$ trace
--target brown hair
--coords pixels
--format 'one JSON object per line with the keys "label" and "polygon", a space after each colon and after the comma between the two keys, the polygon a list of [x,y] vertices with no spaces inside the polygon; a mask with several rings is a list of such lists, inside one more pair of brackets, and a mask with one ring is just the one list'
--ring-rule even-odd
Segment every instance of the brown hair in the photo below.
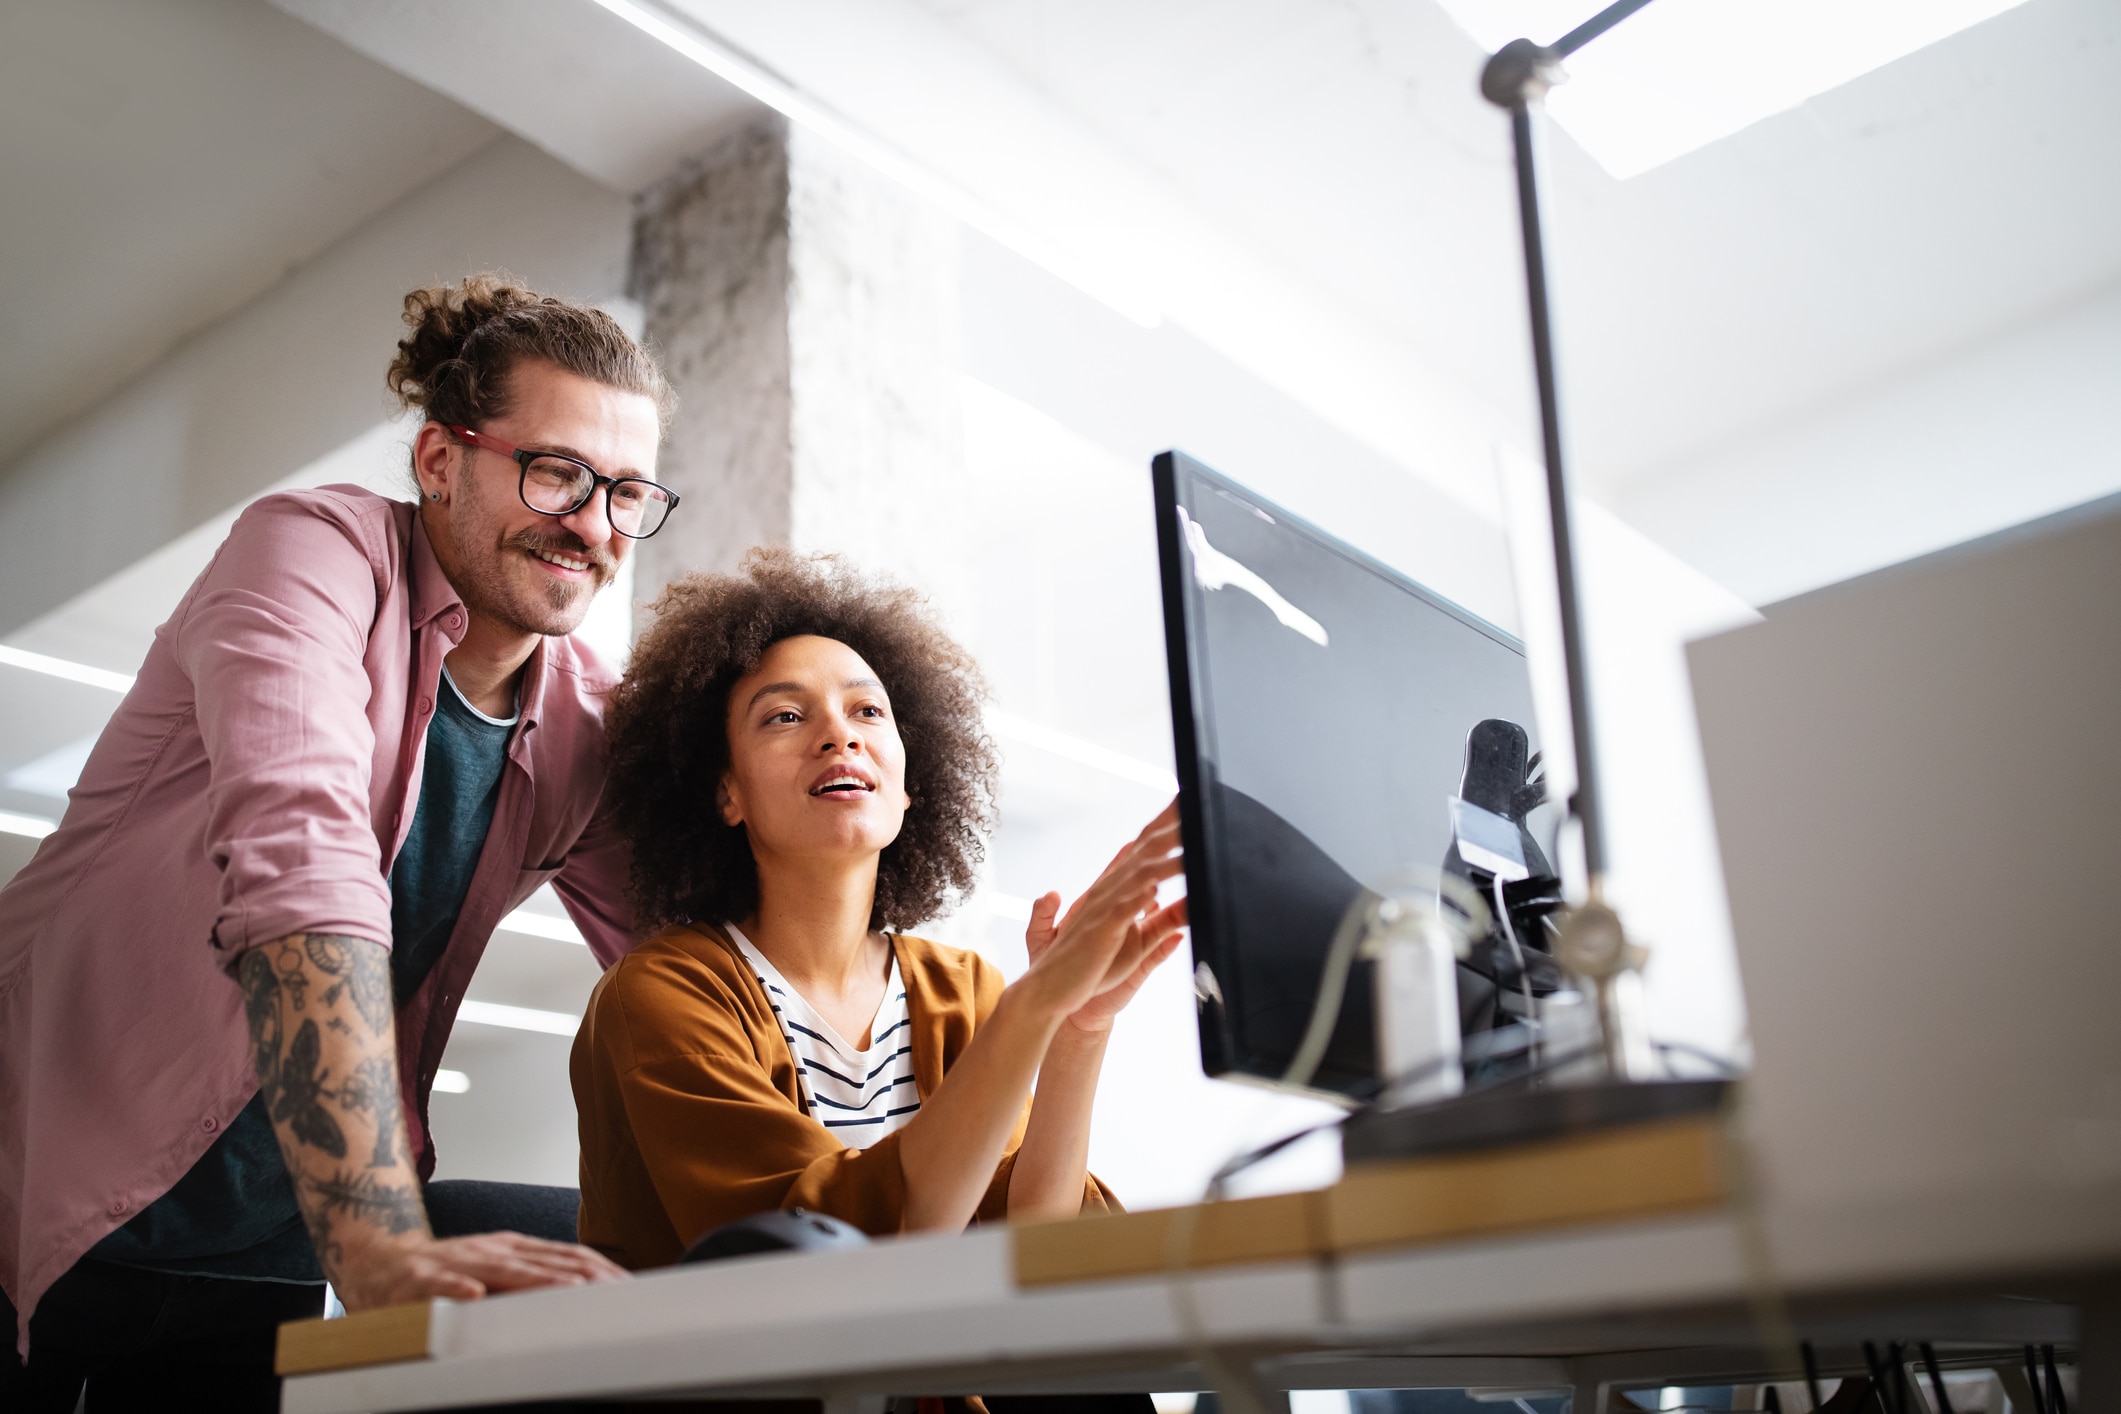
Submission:
{"label": "brown hair", "polygon": [[610,701],[606,722],[610,766],[603,799],[632,848],[631,894],[638,928],[688,922],[715,924],[746,918],[758,905],[758,879],[745,828],[724,824],[715,802],[731,759],[727,715],[730,690],[780,640],[812,634],[845,643],[873,667],[890,696],[906,755],[906,787],[913,801],[898,838],[881,853],[871,927],[902,929],[938,916],[952,893],[971,889],[993,820],[998,759],[983,729],[981,703],[987,691],[973,658],[931,619],[921,598],[909,589],[864,576],[836,555],[801,556],[784,549],[754,549],[735,575],[694,574],[671,585],[655,603],[655,622],[636,644],[628,673]]}
{"label": "brown hair", "polygon": [[399,341],[385,381],[403,408],[422,410],[429,421],[474,427],[508,411],[509,375],[518,360],[534,357],[618,390],[650,397],[667,422],[673,394],[650,355],[608,314],[519,287],[502,275],[481,272],[452,285],[426,286],[405,295],[402,318],[410,333]]}

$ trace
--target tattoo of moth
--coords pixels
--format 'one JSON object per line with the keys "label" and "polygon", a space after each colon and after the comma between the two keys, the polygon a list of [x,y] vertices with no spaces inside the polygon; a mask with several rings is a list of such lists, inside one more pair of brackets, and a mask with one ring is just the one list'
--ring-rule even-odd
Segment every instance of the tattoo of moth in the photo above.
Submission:
{"label": "tattoo of moth", "polygon": [[288,1122],[296,1137],[336,1158],[345,1158],[348,1143],[339,1124],[319,1101],[323,1097],[340,1098],[324,1085],[329,1076],[329,1068],[319,1069],[322,1036],[314,1020],[304,1019],[277,1070],[269,1101],[272,1119]]}

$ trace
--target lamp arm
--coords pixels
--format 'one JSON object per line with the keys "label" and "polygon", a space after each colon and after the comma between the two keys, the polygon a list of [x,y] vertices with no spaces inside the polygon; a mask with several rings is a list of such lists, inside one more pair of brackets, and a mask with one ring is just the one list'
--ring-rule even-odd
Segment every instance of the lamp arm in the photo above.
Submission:
{"label": "lamp arm", "polygon": [[1594,897],[1599,891],[1607,861],[1599,770],[1595,748],[1578,569],[1561,429],[1551,307],[1543,245],[1534,108],[1563,76],[1559,61],[1645,6],[1651,0],[1618,0],[1548,47],[1523,39],[1513,40],[1490,58],[1480,79],[1483,96],[1510,113],[1535,371],[1577,781],[1567,806],[1581,831],[1588,883]]}

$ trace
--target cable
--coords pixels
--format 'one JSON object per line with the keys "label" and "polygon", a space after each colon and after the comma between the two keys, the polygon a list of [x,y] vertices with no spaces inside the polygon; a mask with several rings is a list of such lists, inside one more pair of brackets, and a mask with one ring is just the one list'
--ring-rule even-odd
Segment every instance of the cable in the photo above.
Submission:
{"label": "cable", "polygon": [[2033,1407],[2032,1414],[2051,1414],[2042,1390],[2042,1383],[2034,1345],[2028,1344],[2023,1347],[2023,1360]]}
{"label": "cable", "polygon": [[[1504,880],[1499,874],[1491,876],[1495,901],[1495,915],[1510,946],[1517,971],[1527,1022],[1536,1025],[1538,1019],[1530,985],[1528,967],[1524,953],[1511,922],[1503,893]],[[1537,1048],[1535,1039],[1534,1053],[1536,1057]]]}
{"label": "cable", "polygon": [[[1166,1263],[1181,1343],[1189,1350],[1217,1390],[1225,1394],[1235,1414],[1269,1414],[1256,1392],[1214,1345],[1202,1320],[1193,1287],[1192,1247],[1204,1208],[1226,1200],[1229,1182],[1248,1169],[1318,1133],[1342,1127],[1355,1118],[1381,1110],[1392,1095],[1460,1062],[1460,1057],[1444,1055],[1382,1080],[1379,1094],[1337,1117],[1311,1124],[1232,1156],[1211,1175],[1199,1203],[1178,1210],[1167,1237]],[[1537,1055],[1523,1075],[1507,1077],[1467,1093],[1477,1094],[1535,1082],[1540,1076],[1599,1053],[1599,1046],[1577,1047],[1557,1055]],[[1468,1043],[1468,1054],[1480,1059],[1529,1052],[1540,1044],[1534,1026],[1525,1026],[1516,1037],[1500,1029]],[[1816,1363],[1808,1342],[1803,1348],[1807,1380],[1818,1405]],[[1777,1335],[1788,1331],[1787,1316],[1763,1321]],[[1765,1299],[1780,1313],[1779,1293],[1774,1293],[1771,1274],[1763,1280],[1770,1295]],[[1766,1270],[1763,1254],[1753,1265]],[[1787,1346],[1790,1339],[1770,1342]]]}
{"label": "cable", "polygon": [[[1342,1126],[1360,1114],[1372,1112],[1401,1087],[1418,1082],[1459,1061],[1456,1056],[1437,1057],[1388,1079],[1381,1094],[1348,1113],[1304,1127],[1234,1156],[1218,1168],[1207,1183],[1201,1202],[1178,1210],[1166,1239],[1166,1269],[1171,1281],[1172,1306],[1182,1345],[1191,1353],[1217,1391],[1226,1398],[1233,1414],[1270,1414],[1249,1381],[1217,1350],[1202,1320],[1193,1286],[1192,1248],[1204,1208],[1224,1200],[1229,1182],[1247,1169],[1317,1133]],[[1570,1064],[1597,1050],[1587,1046],[1544,1061],[1522,1079],[1530,1080],[1542,1070]]]}
{"label": "cable", "polygon": [[2047,1394],[2046,1401],[2050,1414],[2068,1414],[2068,1405],[2056,1365],[2053,1345],[2042,1346],[2042,1353],[2047,1383]]}
{"label": "cable", "polygon": [[[1178,1210],[1166,1239],[1166,1268],[1171,1280],[1172,1305],[1181,1343],[1192,1355],[1211,1384],[1227,1402],[1233,1414],[1270,1414],[1250,1383],[1216,1348],[1202,1320],[1193,1285],[1192,1248],[1204,1207],[1224,1200],[1229,1181],[1246,1169],[1312,1135],[1345,1123],[1362,1109],[1303,1128],[1236,1155],[1220,1166],[1209,1180],[1200,1202]],[[1412,1084],[1448,1064],[1457,1065],[1457,1057],[1438,1057],[1392,1080],[1393,1084]],[[1376,1105],[1374,1099],[1361,1109]]]}
{"label": "cable", "polygon": [[1919,1350],[1932,1387],[1937,1409],[1942,1414],[1952,1414],[1953,1406],[1943,1380],[1930,1342],[1924,1341],[1919,1344]]}
{"label": "cable", "polygon": [[1312,1010],[1303,1037],[1282,1077],[1282,1084],[1295,1088],[1306,1086],[1315,1074],[1336,1028],[1348,978],[1358,948],[1368,933],[1374,905],[1366,907],[1360,898],[1344,913],[1328,949]]}
{"label": "cable", "polygon": [[1883,1364],[1873,1343],[1865,1340],[1862,1347],[1866,1365],[1872,1379],[1872,1392],[1883,1414],[1905,1414],[1905,1411],[1896,1407],[1897,1401],[1893,1399]]}
{"label": "cable", "polygon": [[[1458,1062],[1456,1057],[1439,1057],[1395,1075],[1382,1084],[1383,1093],[1353,1108],[1348,1113],[1312,1124],[1231,1158],[1217,1170],[1203,1196],[1203,1202],[1222,1201],[1228,1182],[1249,1168],[1301,1140],[1326,1130],[1342,1127],[1354,1119],[1386,1107],[1383,1102],[1402,1087],[1416,1084]],[[1481,1094],[1532,1081],[1544,1072],[1559,1069],[1598,1053],[1597,1046],[1583,1046],[1540,1061],[1522,1075],[1506,1077],[1465,1093]],[[1490,1048],[1482,1058],[1528,1051],[1535,1042],[1528,1038],[1522,1045]]]}
{"label": "cable", "polygon": [[[1408,906],[1396,892],[1390,895],[1365,891],[1345,911],[1330,943],[1304,1034],[1279,1083],[1299,1089],[1311,1082],[1336,1028],[1349,974],[1359,951],[1381,924],[1398,924],[1404,912],[1385,913],[1385,904],[1402,911]],[[1436,901],[1429,913],[1452,936],[1453,953],[1461,957],[1473,938],[1485,936],[1492,926],[1485,901],[1460,878],[1417,865],[1386,881],[1387,888],[1410,882],[1407,892],[1435,890]],[[1446,898],[1467,916],[1468,924],[1459,924],[1446,916],[1442,904]]]}
{"label": "cable", "polygon": [[1737,1062],[1688,1043],[1652,1041],[1650,1045],[1661,1054],[1675,1054],[1686,1055],[1710,1065],[1721,1072],[1721,1078],[1739,1079],[1744,1072]]}
{"label": "cable", "polygon": [[1816,1353],[1810,1341],[1806,1340],[1800,1343],[1800,1349],[1806,1386],[1812,1409],[1816,1411],[1822,1402],[1819,1373]]}
{"label": "cable", "polygon": [[1743,1084],[1732,1084],[1723,1096],[1722,1144],[1729,1181],[1729,1208],[1746,1281],[1748,1301],[1762,1348],[1771,1353],[1781,1369],[1804,1368],[1816,1399],[1816,1359],[1809,1345],[1800,1343],[1775,1269],[1772,1246],[1767,1231],[1756,1162],[1743,1123],[1747,1093]]}

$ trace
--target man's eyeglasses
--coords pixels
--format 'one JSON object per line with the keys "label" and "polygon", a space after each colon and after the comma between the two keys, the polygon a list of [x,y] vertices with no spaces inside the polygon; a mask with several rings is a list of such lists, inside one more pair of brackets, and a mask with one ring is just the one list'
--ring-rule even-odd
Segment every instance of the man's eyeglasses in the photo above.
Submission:
{"label": "man's eyeglasses", "polygon": [[584,462],[556,453],[525,450],[466,427],[444,424],[445,430],[465,444],[505,456],[520,464],[519,493],[525,506],[544,515],[566,516],[586,505],[600,486],[608,488],[607,512],[613,531],[630,539],[646,539],[660,529],[680,499],[674,491],[641,477],[606,477]]}

